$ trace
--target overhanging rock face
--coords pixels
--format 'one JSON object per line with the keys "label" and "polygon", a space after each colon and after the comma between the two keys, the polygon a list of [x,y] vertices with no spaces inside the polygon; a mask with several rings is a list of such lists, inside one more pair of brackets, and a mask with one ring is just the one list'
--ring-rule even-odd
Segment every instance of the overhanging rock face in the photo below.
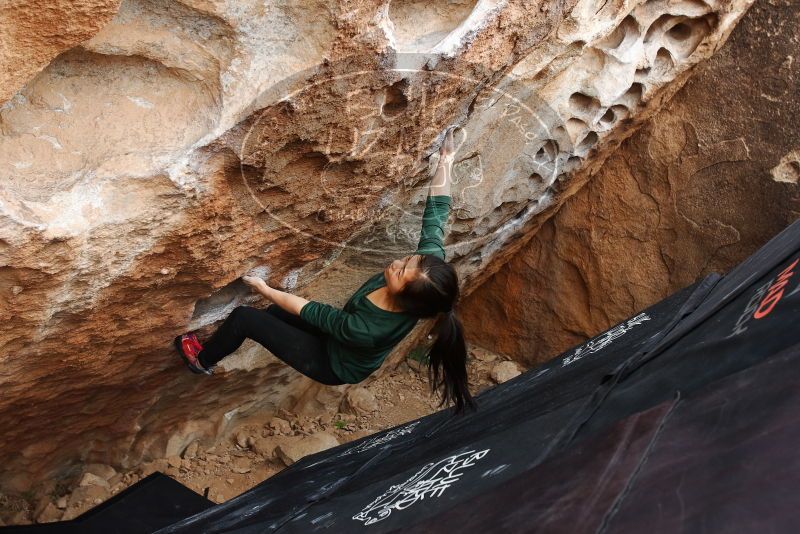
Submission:
{"label": "overhanging rock face", "polygon": [[[441,525],[456,525],[463,532],[503,531],[665,533],[706,529],[713,532],[796,532],[800,517],[791,494],[800,482],[795,450],[800,428],[796,414],[800,396],[800,334],[792,327],[800,310],[800,221],[724,277],[711,275],[554,359],[478,396],[479,411],[455,418],[446,410],[305,458],[241,496],[160,529],[158,533],[231,532],[421,532],[441,531]],[[39,527],[42,533],[72,526],[64,523]]]}
{"label": "overhanging rock face", "polygon": [[797,3],[756,3],[741,20],[722,49],[696,70],[692,78],[669,102],[606,160],[583,189],[569,198],[514,257],[461,304],[461,318],[469,338],[481,346],[536,366],[711,272],[727,272],[797,218],[800,206],[797,181],[790,178],[794,167],[800,169],[800,130],[796,127],[800,119],[800,63],[793,61],[800,35]]}
{"label": "overhanging rock face", "polygon": [[228,375],[201,382],[181,370],[169,348],[172,336],[188,328],[207,328],[248,296],[235,279],[254,268],[278,285],[336,303],[383,263],[412,245],[425,183],[444,127],[462,124],[449,253],[470,290],[514,251],[519,236],[536,229],[609,153],[684,82],[694,65],[718,49],[749,4],[749,0],[672,2],[468,1],[433,7],[424,2],[207,3],[137,0],[122,2],[115,17],[92,38],[60,55],[0,108],[2,181],[0,208],[1,319],[0,416],[8,428],[0,453],[5,462],[0,486],[20,490],[80,459],[130,467],[146,457],[174,454],[196,438],[215,440],[238,416],[301,400],[310,383],[255,347],[242,351]]}

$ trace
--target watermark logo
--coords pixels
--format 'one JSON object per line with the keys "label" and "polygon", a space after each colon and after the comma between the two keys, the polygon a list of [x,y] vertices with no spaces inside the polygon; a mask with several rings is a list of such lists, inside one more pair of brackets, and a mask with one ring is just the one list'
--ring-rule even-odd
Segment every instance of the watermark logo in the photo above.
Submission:
{"label": "watermark logo", "polygon": [[373,437],[357,445],[346,450],[340,455],[341,457],[362,452],[384,444],[388,443],[396,438],[407,434],[411,434],[416,426],[419,424],[419,421],[415,421],[406,426],[391,430],[385,434]]}
{"label": "watermark logo", "polygon": [[428,463],[415,474],[403,483],[391,486],[388,490],[370,503],[351,519],[361,521],[367,526],[383,520],[390,516],[392,512],[406,509],[421,500],[439,497],[450,487],[459,481],[465,470],[476,465],[477,461],[482,459],[489,453],[490,449],[485,449],[480,451],[471,450],[466,452],[449,456],[436,462]]}
{"label": "watermark logo", "polygon": [[480,210],[513,186],[527,188],[531,202],[554,182],[570,149],[558,135],[564,131],[557,113],[523,83],[509,75],[500,78],[479,68],[459,69],[473,74],[454,74],[443,69],[432,69],[411,53],[394,59],[393,65],[421,64],[421,68],[389,67],[383,64],[364,69],[353,59],[327,64],[300,73],[271,88],[260,97],[263,107],[252,114],[240,132],[239,171],[248,195],[270,219],[307,238],[334,247],[353,247],[362,251],[384,252],[400,244],[413,243],[421,225],[414,201],[423,198],[437,167],[439,149],[448,127],[456,126],[451,206],[463,220],[483,216]]}
{"label": "watermark logo", "polygon": [[579,360],[588,355],[593,354],[602,350],[613,343],[617,339],[622,337],[636,326],[640,325],[652,318],[646,313],[641,313],[636,316],[612,328],[575,349],[573,353],[562,360],[562,367],[569,365]]}

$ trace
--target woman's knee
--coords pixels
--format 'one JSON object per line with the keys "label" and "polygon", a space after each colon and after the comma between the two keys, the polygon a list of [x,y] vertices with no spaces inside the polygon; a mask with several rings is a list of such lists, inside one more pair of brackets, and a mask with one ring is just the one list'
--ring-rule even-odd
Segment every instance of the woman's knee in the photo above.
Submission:
{"label": "woman's knee", "polygon": [[256,309],[250,306],[240,305],[233,309],[229,316],[232,320],[239,321],[243,320],[249,316],[251,316]]}

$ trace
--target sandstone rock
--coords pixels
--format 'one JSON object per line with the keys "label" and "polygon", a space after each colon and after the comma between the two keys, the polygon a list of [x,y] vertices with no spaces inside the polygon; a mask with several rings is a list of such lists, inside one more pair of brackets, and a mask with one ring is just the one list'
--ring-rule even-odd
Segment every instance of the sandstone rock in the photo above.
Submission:
{"label": "sandstone rock", "polygon": [[275,451],[280,439],[272,437],[262,437],[255,440],[252,446],[252,450],[257,454],[267,460],[272,460],[276,458]]}
{"label": "sandstone rock", "polygon": [[170,456],[170,457],[166,459],[167,461],[168,466],[174,468],[179,468],[181,465],[182,459],[178,456]]}
{"label": "sandstone rock", "polygon": [[0,25],[3,46],[0,50],[0,105],[13,96],[20,87],[35,75],[60,53],[88,39],[98,32],[115,14],[119,6],[119,0],[80,0],[63,3],[45,2],[37,0],[22,2],[9,2],[4,5]]}
{"label": "sandstone rock", "polygon": [[488,362],[492,362],[497,359],[497,355],[481,347],[475,346],[472,346],[469,351],[470,355],[479,361]]}
{"label": "sandstone rock", "polygon": [[[610,327],[712,271],[725,273],[798,217],[798,188],[793,182],[774,180],[772,169],[800,145],[800,114],[795,91],[783,92],[783,87],[800,87],[800,62],[785,63],[776,59],[795,55],[800,29],[766,4],[756,4],[746,15],[724,48],[704,66],[667,106],[609,158],[585,188],[569,199],[561,209],[507,265],[463,302],[462,319],[469,338],[535,366]],[[766,36],[762,28],[779,27],[775,35]]]}
{"label": "sandstone rock", "polygon": [[193,441],[183,452],[183,458],[191,459],[196,457],[199,449],[199,444],[197,441]]}
{"label": "sandstone rock", "polygon": [[249,448],[251,443],[252,438],[249,432],[242,430],[236,434],[235,439],[236,445],[243,449]]}
{"label": "sandstone rock", "polygon": [[326,450],[339,444],[338,440],[331,434],[319,432],[310,436],[297,436],[287,437],[280,441],[276,449],[276,454],[286,466],[291,465],[301,459],[305,456]]}
{"label": "sandstone rock", "polygon": [[349,389],[344,398],[340,410],[344,413],[348,413],[356,415],[370,414],[379,409],[376,399],[372,392],[365,388],[356,386]]}
{"label": "sandstone rock", "polygon": [[67,497],[65,496],[61,496],[56,502],[56,506],[61,510],[62,510],[66,509],[67,505]]}
{"label": "sandstone rock", "polygon": [[[255,300],[238,278],[254,266],[275,283],[331,302],[340,301],[390,259],[413,249],[428,176],[445,126],[458,123],[468,132],[456,156],[453,218],[448,253],[463,280],[465,294],[494,271],[603,164],[604,159],[686,81],[693,66],[718,49],[751,0],[679,2],[544,0],[535,10],[524,0],[513,0],[473,12],[471,2],[448,2],[435,9],[404,3],[308,3],[279,17],[260,2],[125,2],[111,21],[104,25],[114,6],[80,0],[78,6],[97,6],[88,25],[84,9],[57,7],[38,23],[53,46],[31,45],[30,69],[2,64],[14,97],[2,106],[0,245],[6,286],[24,289],[6,292],[0,312],[2,360],[0,418],[6,425],[0,456],[9,459],[0,476],[0,486],[52,478],[82,457],[103,457],[116,466],[179,453],[187,441],[226,435],[243,413],[303,399],[310,381],[253,344],[246,344],[221,367],[249,369],[223,387],[202,390],[165,341],[189,329],[205,334],[238,305]],[[8,19],[31,36],[33,8],[20,3]],[[536,121],[503,95],[507,89],[536,112]],[[205,424],[189,437],[176,429],[195,420]],[[64,40],[50,14],[74,31]],[[522,123],[543,124],[541,131],[520,131]],[[364,247],[377,252],[364,262]],[[50,57],[56,58],[33,78]]]}
{"label": "sandstone rock", "polygon": [[[93,505],[95,500],[99,500],[103,501],[110,496],[110,490],[106,487],[98,485],[90,485],[86,486],[81,486],[75,489],[69,497],[67,505],[68,509],[79,508],[84,511]],[[90,506],[83,506],[88,504]]]}
{"label": "sandstone rock", "polygon": [[499,384],[507,381],[521,374],[520,370],[514,362],[508,361],[504,361],[494,365],[490,375],[495,382]]}
{"label": "sandstone rock", "polygon": [[48,523],[58,521],[62,517],[63,513],[57,506],[50,502],[36,517],[36,523]]}
{"label": "sandstone rock", "polygon": [[146,477],[156,472],[164,472],[168,469],[169,465],[166,459],[159,459],[146,463],[141,466],[142,478]]}
{"label": "sandstone rock", "polygon": [[107,480],[99,476],[89,472],[84,473],[79,482],[79,486],[83,487],[88,486],[100,486],[107,489],[109,485]]}
{"label": "sandstone rock", "polygon": [[67,508],[64,512],[62,516],[61,520],[68,521],[74,519],[89,509],[91,506],[89,503],[78,506],[78,505]]}
{"label": "sandstone rock", "polygon": [[292,433],[292,429],[290,423],[284,419],[276,417],[273,417],[268,424],[270,428],[274,430],[276,434],[291,435]]}
{"label": "sandstone rock", "polygon": [[112,467],[108,465],[102,464],[86,464],[83,469],[85,473],[90,473],[95,475],[108,481],[117,474],[116,470]]}

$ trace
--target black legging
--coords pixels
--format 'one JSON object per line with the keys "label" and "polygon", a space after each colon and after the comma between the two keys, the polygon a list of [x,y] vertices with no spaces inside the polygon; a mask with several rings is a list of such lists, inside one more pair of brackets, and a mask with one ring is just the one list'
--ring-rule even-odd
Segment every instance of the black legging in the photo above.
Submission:
{"label": "black legging", "polygon": [[226,356],[234,352],[249,337],[266,348],[277,357],[304,375],[326,385],[339,385],[345,383],[336,376],[331,367],[325,343],[325,334],[299,317],[284,310],[273,303],[266,310],[247,306],[237,306],[207,342],[203,343],[204,348],[198,356],[201,364],[207,368],[214,365]]}

